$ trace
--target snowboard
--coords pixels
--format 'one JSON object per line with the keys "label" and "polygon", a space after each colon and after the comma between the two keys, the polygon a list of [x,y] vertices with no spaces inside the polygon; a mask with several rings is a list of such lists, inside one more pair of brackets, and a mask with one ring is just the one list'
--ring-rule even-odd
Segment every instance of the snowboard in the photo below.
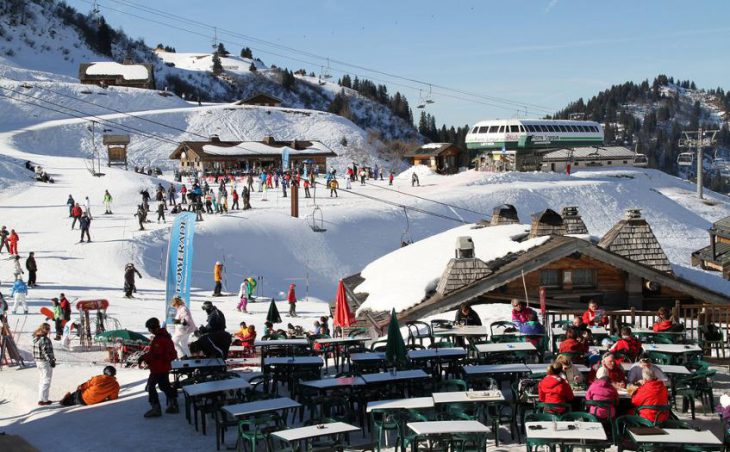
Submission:
{"label": "snowboard", "polygon": [[[42,307],[39,312],[46,317],[49,321],[53,321],[54,320],[54,316],[53,312],[50,308],[46,307]],[[62,324],[61,322],[62,327],[66,325],[67,320],[62,320]]]}

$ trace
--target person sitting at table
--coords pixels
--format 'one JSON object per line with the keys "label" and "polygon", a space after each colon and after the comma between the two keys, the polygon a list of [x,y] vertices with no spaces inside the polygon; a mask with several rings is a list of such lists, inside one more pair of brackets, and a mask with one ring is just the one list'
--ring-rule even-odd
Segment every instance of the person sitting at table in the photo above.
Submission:
{"label": "person sitting at table", "polygon": [[669,379],[665,373],[656,365],[652,361],[650,357],[643,357],[629,368],[627,380],[629,384],[640,386],[643,383],[642,378],[643,369],[651,369],[654,373],[656,379],[666,384],[669,384]]}
{"label": "person sitting at table", "polygon": [[254,351],[254,344],[257,334],[255,327],[256,326],[252,324],[247,327],[246,331],[240,338],[240,345],[245,348],[245,353],[250,353]]}
{"label": "person sitting at table", "polygon": [[676,321],[674,317],[667,308],[662,307],[657,311],[657,316],[658,320],[654,324],[652,328],[653,332],[661,332],[665,331],[670,332],[681,331],[681,327]]}
{"label": "person sitting at table", "polygon": [[293,324],[289,323],[287,326],[287,336],[291,338],[296,336],[296,330]]}
{"label": "person sitting at table", "polygon": [[248,335],[248,327],[245,321],[241,321],[239,325],[239,330],[232,336],[234,336],[233,345],[239,346],[241,343],[244,337]]}
{"label": "person sitting at table", "polygon": [[617,388],[626,388],[626,376],[622,366],[618,365],[615,360],[615,356],[610,352],[605,354],[601,360],[600,365],[596,366],[589,372],[588,379],[589,384],[592,384],[596,378],[598,370],[602,368],[605,369],[612,384]]}
{"label": "person sitting at table", "polygon": [[313,329],[310,335],[319,336],[321,335],[321,325],[319,321],[317,320],[315,320],[313,324]]}
{"label": "person sitting at table", "polygon": [[576,330],[572,328],[568,328],[566,331],[564,340],[560,342],[558,353],[570,353],[585,354],[588,350],[586,346],[581,342],[577,340],[577,334]]}
{"label": "person sitting at table", "polygon": [[456,314],[455,318],[455,322],[458,324],[470,326],[481,326],[482,324],[481,320],[478,314],[466,303],[462,303],[459,309]]}
{"label": "person sitting at table", "polygon": [[575,329],[576,331],[581,332],[587,330],[588,327],[583,323],[583,319],[582,316],[575,316],[572,322],[571,327]]}
{"label": "person sitting at table", "polygon": [[320,316],[320,334],[323,335],[331,336],[330,327],[329,329],[328,319],[326,316],[322,316],[321,318]]}
{"label": "person sitting at table", "polygon": [[[574,399],[574,395],[570,384],[561,376],[562,372],[562,366],[558,363],[553,363],[547,367],[547,375],[542,379],[538,385],[538,393],[539,401],[544,403],[559,404],[563,404],[568,403]],[[544,411],[555,414],[562,414],[566,409],[561,407],[557,407],[549,410],[547,409]]]}
{"label": "person sitting at table", "polygon": [[528,307],[526,301],[521,301],[517,299],[512,299],[511,303],[513,308],[512,311],[512,321],[516,327],[520,328],[522,324],[529,322],[532,314],[535,314],[535,311]]}
{"label": "person sitting at table", "polygon": [[594,406],[589,407],[589,412],[600,419],[606,419],[615,415],[615,408],[619,397],[618,392],[611,382],[608,372],[605,368],[600,368],[596,373],[596,378],[586,392],[585,399],[593,401],[612,401],[610,409]]}
{"label": "person sitting at table", "polygon": [[[527,321],[520,324],[519,329],[521,334],[532,336],[539,336],[545,334],[545,329],[541,323],[539,323],[537,313],[531,310],[531,311]],[[529,337],[525,339],[537,347],[543,338],[537,337]]]}
{"label": "person sitting at table", "polygon": [[[669,396],[667,388],[664,383],[658,380],[653,370],[645,367],[642,371],[642,383],[633,394],[631,398],[632,405],[636,408],[647,405],[654,405],[667,406],[669,403]],[[669,416],[669,411],[661,411],[645,408],[638,411],[638,415],[652,422],[660,423],[665,421]]]}
{"label": "person sitting at table", "polygon": [[263,335],[265,338],[270,336],[275,333],[274,329],[273,328],[273,323],[267,320],[264,324],[264,328]]}
{"label": "person sitting at table", "polygon": [[[619,352],[627,356],[630,361],[635,361],[641,352],[642,346],[641,342],[636,337],[632,335],[631,327],[625,326],[621,328],[620,337],[616,342],[609,350],[612,352]],[[623,363],[624,358],[617,358],[619,364]]]}
{"label": "person sitting at table", "polygon": [[583,313],[582,319],[583,323],[590,327],[599,326],[607,326],[609,322],[608,317],[604,315],[604,311],[599,308],[598,304],[595,300],[591,299],[588,305],[588,310]]}
{"label": "person sitting at table", "polygon": [[562,376],[572,385],[580,385],[584,383],[584,378],[582,374],[573,364],[571,359],[566,355],[559,355],[554,361],[562,366]]}

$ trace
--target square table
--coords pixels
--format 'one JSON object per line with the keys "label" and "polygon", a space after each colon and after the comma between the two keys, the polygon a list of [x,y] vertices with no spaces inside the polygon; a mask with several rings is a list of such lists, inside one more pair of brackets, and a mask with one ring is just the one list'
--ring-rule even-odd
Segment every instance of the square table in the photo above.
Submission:
{"label": "square table", "polygon": [[628,431],[633,441],[640,445],[643,443],[649,443],[656,444],[660,443],[663,445],[669,444],[684,445],[688,444],[693,445],[712,445],[721,446],[722,442],[711,431],[705,430],[697,431],[693,429],[673,429],[663,428],[666,434],[650,435],[635,435],[629,428]]}
{"label": "square table", "polygon": [[[594,336],[598,335],[599,336],[605,336],[609,334],[609,331],[604,327],[588,327],[587,329],[591,331]],[[562,336],[566,334],[566,329],[562,327],[552,327],[551,332],[553,336]]]}
{"label": "square table", "polygon": [[[684,366],[679,365],[675,365],[653,364],[656,366],[665,374],[670,375],[691,375],[691,371]],[[623,362],[621,365],[624,371],[628,372],[634,364],[631,363]]]}
{"label": "square table", "polygon": [[470,391],[466,392],[462,391],[452,392],[440,392],[432,394],[433,401],[435,404],[458,403],[477,403],[498,402],[502,402],[506,400],[502,390],[494,390],[492,391]]}
{"label": "square table", "polygon": [[397,409],[426,409],[434,407],[434,399],[431,397],[417,397],[415,398],[410,398],[374,401],[368,402],[366,412],[369,413],[376,409],[388,410]]}
{"label": "square table", "polygon": [[348,357],[347,347],[344,348],[344,352],[341,356],[341,348],[344,346],[361,343],[370,340],[370,337],[345,337],[323,338],[319,338],[314,341],[316,344],[333,346],[333,355],[336,369],[340,371],[340,363],[342,360],[342,365],[344,370],[344,363]]}
{"label": "square table", "polygon": [[[535,374],[542,374],[546,373],[546,370],[550,363],[541,363],[539,364],[528,364],[526,365],[531,373]],[[590,368],[582,364],[573,363],[572,366],[577,370],[582,373],[588,373],[590,370]]]}
{"label": "square table", "polygon": [[477,344],[475,347],[478,353],[482,354],[485,353],[509,353],[523,351],[536,351],[536,347],[530,342],[516,342],[512,343],[499,343]]}
{"label": "square table", "polygon": [[388,372],[365,374],[361,375],[366,384],[370,384],[407,381],[417,379],[426,379],[430,377],[426,372],[420,369],[413,370],[397,371],[394,373]]}
{"label": "square table", "polygon": [[485,374],[498,374],[521,373],[529,373],[530,369],[525,364],[519,363],[515,363],[513,364],[501,364],[479,365],[473,365],[463,366],[463,370],[466,376],[469,376]]}
{"label": "square table", "polygon": [[253,343],[255,347],[263,347],[282,346],[286,347],[305,346],[309,345],[309,339],[276,339],[274,340],[257,340]]}
{"label": "square table", "polygon": [[[619,399],[630,399],[631,397],[626,389],[620,388],[617,389]],[[588,389],[573,389],[573,393],[575,398],[585,398],[586,393]]]}
{"label": "square table", "polygon": [[461,337],[474,336],[480,337],[481,336],[487,337],[490,332],[487,326],[482,326],[471,325],[467,326],[455,326],[452,328],[438,328],[433,330],[433,336],[457,336]]}
{"label": "square table", "polygon": [[[567,422],[559,421],[555,423],[557,430],[554,429],[554,422],[526,422],[525,427],[527,438],[534,439],[539,439],[556,440],[556,443],[566,440],[569,442],[582,442],[586,440],[599,441],[606,441],[607,437],[602,424],[599,422]],[[540,429],[531,429],[531,427],[538,426],[543,427]],[[573,425],[573,430],[568,428]]]}
{"label": "square table", "polygon": [[298,408],[302,405],[288,397],[281,397],[279,398],[269,399],[225,406],[221,408],[231,416],[237,418],[274,411]]}
{"label": "square table", "polygon": [[[211,381],[184,386],[183,391],[185,402],[185,412],[186,418],[190,423],[190,408],[192,404],[194,413],[195,427],[197,431],[197,416],[198,408],[195,402],[196,398],[200,397],[205,398],[205,396],[227,391],[238,390],[245,390],[250,388],[250,383],[242,378],[231,378],[233,379]],[[206,434],[206,420],[204,414],[201,418],[203,434]]]}
{"label": "square table", "polygon": [[354,426],[343,422],[335,422],[316,425],[314,425],[284,430],[270,433],[271,435],[279,438],[289,443],[295,442],[299,442],[299,446],[298,450],[307,450],[302,448],[302,443],[310,439],[331,435],[360,431],[360,428]]}
{"label": "square table", "polygon": [[171,363],[171,372],[174,378],[174,386],[179,387],[180,378],[181,374],[190,374],[197,370],[222,368],[221,369],[226,369],[226,365],[225,361],[219,358],[206,358],[204,359],[173,360]]}
{"label": "square table", "polygon": [[693,344],[643,344],[642,346],[643,350],[647,352],[654,351],[669,354],[678,354],[691,353],[702,352],[702,348],[697,345]]}
{"label": "square table", "polygon": [[366,362],[385,361],[385,352],[362,352],[360,353],[353,353],[350,358],[353,363],[362,362]]}
{"label": "square table", "polygon": [[349,387],[364,385],[365,381],[360,377],[354,376],[356,377],[350,377],[330,378],[315,380],[304,381],[299,384],[305,386],[323,391],[330,389],[343,388],[351,388]]}
{"label": "square table", "polygon": [[288,357],[284,356],[282,357],[268,357],[264,359],[264,366],[318,366],[322,367],[324,363],[321,357],[317,356],[292,356]]}
{"label": "square table", "polygon": [[[427,437],[433,435],[475,434],[479,435],[481,444],[479,450],[486,450],[486,435],[489,430],[486,426],[477,421],[471,420],[453,420],[451,421],[441,421],[411,422],[407,423],[407,427],[419,436]],[[412,452],[418,451],[418,443],[419,439],[417,436],[412,442]]]}
{"label": "square table", "polygon": [[466,357],[467,353],[463,348],[457,347],[450,347],[448,348],[440,348],[416,350],[412,350],[408,351],[408,358],[412,360],[433,359],[453,359]]}

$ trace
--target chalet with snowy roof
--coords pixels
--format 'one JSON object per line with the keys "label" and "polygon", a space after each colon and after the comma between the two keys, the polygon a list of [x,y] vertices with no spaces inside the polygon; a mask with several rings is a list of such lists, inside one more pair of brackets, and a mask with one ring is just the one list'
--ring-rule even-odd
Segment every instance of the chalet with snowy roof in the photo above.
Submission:
{"label": "chalet with snowy roof", "polygon": [[261,106],[276,107],[280,107],[282,103],[282,100],[274,96],[264,93],[258,93],[248,98],[235,102],[235,105],[246,105]]}
{"label": "chalet with snowy roof", "polygon": [[424,165],[436,172],[442,174],[452,174],[458,172],[460,150],[457,146],[451,143],[430,143],[408,152],[403,156],[409,159],[412,165]]}
{"label": "chalet with snowy roof", "polygon": [[708,230],[710,238],[710,245],[692,253],[691,261],[693,266],[700,266],[702,269],[720,271],[725,279],[730,279],[730,217],[726,217],[713,223],[712,227]]}
{"label": "chalet with snowy roof", "polygon": [[[400,320],[409,321],[455,309],[461,304],[506,303],[514,298],[525,299],[525,288],[530,302],[539,305],[540,291],[544,290],[548,308],[584,309],[588,300],[593,299],[609,309],[639,308],[648,309],[679,304],[730,304],[730,298],[672,273],[663,253],[647,224],[637,228],[637,212],[633,209],[596,244],[583,237],[564,235],[573,226],[554,211],[547,209],[532,216],[532,225],[509,224],[478,228],[466,225],[427,238],[388,254],[369,264],[359,273],[343,279],[348,296],[360,319],[366,320],[380,328],[387,324],[387,312],[394,307]],[[648,247],[643,255],[623,248],[624,242]]]}
{"label": "chalet with snowy roof", "polygon": [[303,165],[319,165],[322,169],[326,168],[328,157],[337,157],[335,153],[320,141],[293,140],[289,141],[278,141],[270,136],[265,138],[261,141],[224,141],[215,135],[207,141],[182,141],[170,156],[170,159],[179,160],[181,172],[200,172],[214,174],[237,173],[262,168],[281,168],[284,155],[288,155],[289,169],[299,168]]}
{"label": "chalet with snowy roof", "polygon": [[568,149],[554,149],[543,153],[541,158],[543,171],[563,172],[567,171],[568,165],[571,165],[571,169],[592,168],[599,167],[621,167],[634,166],[634,161],[637,154],[633,151],[627,148],[619,146],[607,146],[605,147],[579,147]]}
{"label": "chalet with snowy roof", "polygon": [[146,89],[155,89],[154,68],[152,64],[135,64],[125,61],[124,64],[113,62],[102,62],[82,63],[79,67],[79,79],[82,84],[94,84],[102,87],[111,86],[121,86]]}

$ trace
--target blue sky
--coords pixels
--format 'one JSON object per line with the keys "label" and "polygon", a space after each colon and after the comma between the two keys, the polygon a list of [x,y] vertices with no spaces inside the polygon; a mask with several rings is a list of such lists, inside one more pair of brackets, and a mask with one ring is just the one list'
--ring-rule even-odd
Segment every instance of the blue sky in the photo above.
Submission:
{"label": "blue sky", "polygon": [[[296,49],[283,51],[245,38],[218,34],[230,52],[238,53],[243,45],[250,47],[266,64],[318,72],[323,63],[305,52],[477,95],[463,94],[432,87],[434,103],[426,109],[437,117],[437,122],[452,125],[471,124],[481,119],[525,116],[525,103],[528,116],[535,117],[560,108],[580,97],[586,98],[615,83],[651,79],[659,73],[696,81],[699,87],[729,87],[730,63],[727,54],[730,37],[730,1],[573,1],[561,0],[457,1],[385,1],[309,0],[305,2],[274,0],[257,1],[227,0],[159,0],[143,3],[139,0],[99,0],[102,13],[111,25],[154,45],[160,42],[173,46],[179,51],[209,51],[215,26]],[[155,24],[111,10],[115,9],[152,18],[124,2],[141,3],[210,25],[203,27],[157,18],[211,37],[208,38]],[[332,63],[334,78],[348,72],[387,84],[390,92],[400,91],[407,96],[418,116],[419,87],[428,90],[426,86]],[[65,0],[84,13],[90,9],[90,0]],[[492,96],[514,101],[517,105],[491,101]]]}

